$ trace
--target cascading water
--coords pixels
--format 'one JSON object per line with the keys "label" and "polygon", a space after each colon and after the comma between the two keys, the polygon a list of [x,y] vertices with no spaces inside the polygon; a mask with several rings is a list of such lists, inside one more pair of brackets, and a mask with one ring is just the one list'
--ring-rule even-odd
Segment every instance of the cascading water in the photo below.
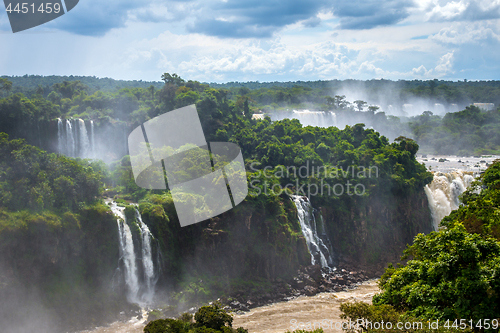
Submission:
{"label": "cascading water", "polygon": [[93,120],[90,120],[91,130],[90,140],[92,155],[91,157],[95,157],[95,143],[94,128],[94,124]]}
{"label": "cascading water", "polygon": [[[324,225],[321,214],[320,218],[322,222],[321,227],[321,232],[324,239],[325,237],[325,243],[322,238],[323,237],[318,236],[316,221],[313,210],[313,208],[306,197],[291,195],[292,199],[297,207],[298,216],[302,232],[306,240],[307,246],[311,256],[311,262],[313,265],[318,264],[323,268],[333,268],[333,260],[332,255],[333,253],[330,242],[327,235],[325,225]],[[326,242],[329,246],[325,245]]]}
{"label": "cascading water", "polygon": [[143,298],[146,302],[150,303],[154,295],[154,290],[157,279],[155,275],[154,262],[153,264],[151,242],[152,236],[150,231],[147,225],[143,221],[138,209],[135,209],[136,214],[136,218],[139,223],[140,231],[141,229],[142,253],[142,261],[144,273],[144,278],[145,288]]}
{"label": "cascading water", "polygon": [[70,119],[65,119],[65,126],[62,119],[58,118],[58,149],[59,153],[72,157],[89,158],[95,158],[95,148],[94,125],[93,121],[90,121],[90,136],[88,133],[85,121],[81,119],[74,120]]}
{"label": "cascading water", "polygon": [[448,173],[442,173],[440,172],[434,173],[434,177],[432,183],[425,186],[424,190],[427,196],[432,217],[434,230],[438,230],[441,220],[450,214],[452,210],[458,209],[460,205],[460,195],[465,192],[466,188],[470,186],[474,179],[472,173],[459,170]]}
{"label": "cascading water", "polygon": [[127,300],[132,303],[138,303],[138,293],[140,288],[138,275],[134,245],[132,235],[130,228],[126,222],[126,220],[123,207],[119,207],[114,201],[111,206],[112,211],[119,217],[117,220],[119,237],[120,255],[120,259],[123,263],[125,274],[124,272],[125,283],[127,287]]}
{"label": "cascading water", "polygon": [[85,122],[81,119],[78,119],[79,127],[79,156],[82,157],[88,157],[88,156],[90,152],[90,143],[86,128]]}
{"label": "cascading water", "polygon": [[324,127],[337,126],[336,114],[332,112],[315,111],[305,110],[294,110],[291,112],[276,112],[271,115],[272,120],[282,120],[286,118],[298,119],[303,126],[315,126]]}
{"label": "cascading water", "polygon": [[[124,207],[117,206],[116,202],[110,201],[112,211],[118,217],[117,222],[118,226],[120,254],[120,262],[124,269],[123,275],[127,291],[127,300],[132,303],[140,304],[142,306],[146,306],[152,303],[155,291],[155,286],[159,276],[160,262],[160,251],[158,250],[156,254],[156,264],[153,259],[152,239],[154,239],[148,227],[143,221],[141,216],[137,208],[135,209],[136,223],[140,230],[140,249],[135,250],[133,236],[124,214]],[[138,258],[142,263],[142,267],[138,267],[137,262]],[[118,267],[117,271],[120,275],[122,270]]]}
{"label": "cascading water", "polygon": [[63,133],[64,129],[64,126],[61,119],[59,117],[58,120],[58,152],[61,154],[63,154],[65,150],[65,142]]}
{"label": "cascading water", "polygon": [[75,145],[76,145],[75,137],[73,132],[73,128],[70,120],[66,119],[66,142],[67,150],[66,154],[70,156],[71,157],[75,157],[75,153],[76,149]]}

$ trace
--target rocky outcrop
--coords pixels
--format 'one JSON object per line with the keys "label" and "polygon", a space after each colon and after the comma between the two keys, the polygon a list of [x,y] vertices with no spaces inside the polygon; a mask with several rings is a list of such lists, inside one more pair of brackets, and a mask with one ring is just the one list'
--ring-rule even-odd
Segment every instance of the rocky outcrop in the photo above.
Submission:
{"label": "rocky outcrop", "polygon": [[366,199],[358,199],[358,203],[351,201],[347,211],[338,209],[334,206],[322,207],[321,210],[327,224],[334,252],[337,256],[339,267],[349,266],[356,270],[361,269],[376,275],[382,274],[387,264],[399,262],[403,251],[407,244],[411,244],[415,235],[419,233],[428,233],[432,231],[432,224],[431,217],[426,196],[423,190],[407,196],[380,197],[373,195]]}

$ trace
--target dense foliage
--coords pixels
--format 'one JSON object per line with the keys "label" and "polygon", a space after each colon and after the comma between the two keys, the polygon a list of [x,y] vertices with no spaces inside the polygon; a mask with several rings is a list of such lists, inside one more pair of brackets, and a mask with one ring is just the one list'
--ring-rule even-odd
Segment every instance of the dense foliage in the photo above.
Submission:
{"label": "dense foliage", "polygon": [[[197,103],[206,134],[212,139],[222,125],[244,115],[249,120],[255,112],[267,112],[283,116],[287,109],[313,109],[336,112],[338,127],[363,123],[391,139],[402,135],[414,138],[428,153],[467,154],[491,154],[499,151],[499,122],[498,111],[480,112],[478,108],[471,107],[459,113],[450,113],[442,118],[427,111],[422,115],[412,118],[389,116],[378,105],[370,105],[361,100],[349,102],[344,92],[363,90],[371,103],[381,104],[388,99],[394,99],[393,104],[401,105],[412,102],[415,98],[422,98],[430,104],[437,103],[466,105],[475,102],[495,103],[499,105],[499,81],[455,82],[434,80],[422,81],[396,81],[380,80],[360,81],[356,80],[277,83],[264,84],[256,83],[230,83],[225,85],[205,84],[195,81],[187,81],[174,74],[164,73],[161,78],[165,82],[119,81],[89,77],[64,77],[48,76],[4,77],[0,83],[0,114],[1,120],[0,132],[6,132],[13,138],[26,138],[29,143],[50,151],[56,151],[54,122],[56,118],[79,118],[93,121],[102,131],[119,133],[128,132],[140,124],[158,115],[182,106]],[[111,145],[110,151],[120,151],[115,160],[126,154],[126,148]],[[115,134],[104,139],[113,143],[121,134]],[[218,138],[224,138],[224,132],[220,132]]]}
{"label": "dense foliage", "polygon": [[350,333],[358,332],[359,333],[366,332],[377,333],[400,332],[411,333],[415,332],[426,333],[437,333],[444,332],[448,333],[455,332],[469,332],[473,331],[463,322],[461,328],[459,323],[454,321],[443,322],[419,319],[397,310],[390,305],[385,304],[379,305],[375,305],[357,301],[341,303],[340,307],[342,313],[340,317],[347,320],[344,325],[347,329],[344,330]]}
{"label": "dense foliage", "polygon": [[105,173],[105,165],[98,161],[78,160],[71,159],[61,155],[49,154],[36,147],[29,145],[23,140],[9,140],[5,133],[0,133],[0,209],[5,208],[12,211],[27,209],[34,211],[42,211],[46,209],[75,210],[82,204],[89,204],[95,201],[100,194],[102,185],[101,180]]}
{"label": "dense foliage", "polygon": [[476,233],[484,237],[492,237],[500,241],[500,160],[496,160],[481,176],[480,181],[476,183],[463,194],[462,199],[464,205],[443,219],[441,225],[451,227],[461,223],[469,233]]}
{"label": "dense foliage", "polygon": [[123,307],[124,298],[118,290],[112,290],[110,286],[118,258],[118,240],[116,230],[116,221],[108,207],[101,202],[102,180],[106,172],[103,162],[73,159],[60,155],[50,154],[19,139],[11,141],[5,133],[0,133],[0,320],[5,331],[17,331],[22,326],[50,324],[50,328],[37,326],[40,331],[66,331],[73,327],[82,327],[99,324],[107,320]]}
{"label": "dense foliage", "polygon": [[241,327],[233,330],[232,325],[233,317],[224,310],[220,305],[215,303],[208,306],[203,306],[194,314],[194,323],[192,320],[192,315],[186,314],[177,319],[159,319],[149,322],[144,329],[144,333],[227,333],[247,333],[248,331]]}
{"label": "dense foliage", "polygon": [[432,112],[424,112],[421,116],[413,117],[409,123],[409,125],[415,138],[425,151],[432,153],[443,154],[452,154],[465,156],[474,155],[500,154],[500,109],[488,111],[483,111],[474,106],[468,106],[465,110],[453,113],[447,113],[443,118],[433,115]]}
{"label": "dense foliage", "polygon": [[500,312],[500,244],[498,240],[499,211],[500,203],[500,162],[496,161],[481,177],[476,189],[469,189],[463,197],[464,205],[443,220],[444,230],[426,235],[419,235],[415,238],[414,243],[405,250],[405,258],[410,258],[406,265],[396,268],[390,266],[380,280],[380,286],[383,292],[374,297],[374,304],[390,304],[398,310],[404,311],[413,316],[425,319],[458,319],[473,320],[476,324],[479,320],[490,319],[497,319]]}

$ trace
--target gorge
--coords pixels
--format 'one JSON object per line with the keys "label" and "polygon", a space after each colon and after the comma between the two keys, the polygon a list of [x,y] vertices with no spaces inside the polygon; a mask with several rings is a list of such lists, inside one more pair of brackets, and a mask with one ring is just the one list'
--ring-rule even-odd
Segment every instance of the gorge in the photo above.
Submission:
{"label": "gorge", "polygon": [[[399,263],[402,252],[418,233],[428,234],[438,229],[441,218],[460,206],[460,196],[482,167],[491,162],[488,158],[466,159],[473,170],[455,171],[455,159],[446,155],[431,162],[448,168],[444,170],[422,164],[417,142],[403,135],[407,126],[393,127],[399,121],[377,112],[328,108],[329,112],[306,111],[304,106],[298,106],[281,119],[251,119],[257,107],[242,96],[190,83],[177,87],[166,84],[161,92],[141,88],[89,95],[83,92],[50,103],[42,95],[29,99],[14,93],[1,100],[0,111],[4,114],[0,139],[0,304],[0,318],[9,328],[21,332],[38,327],[40,332],[73,332],[135,317],[131,326],[144,322],[142,312],[151,309],[160,316],[174,316],[220,298],[240,310],[294,297],[345,288],[346,284],[381,276],[389,263]],[[250,195],[233,209],[203,222],[181,228],[171,192],[140,188],[134,181],[126,143],[129,130],[158,115],[195,102],[206,141],[231,142],[242,148],[248,182],[255,181],[256,195]],[[365,190],[354,193],[300,192],[306,188],[333,187],[350,183]],[[297,170],[324,167],[333,172],[279,173],[289,168]],[[185,194],[176,204],[196,204],[200,198]],[[178,172],[201,173],[195,162]],[[396,129],[390,138],[377,131],[384,127]],[[31,309],[25,316],[15,311],[19,308]],[[369,174],[363,170],[378,170]]]}

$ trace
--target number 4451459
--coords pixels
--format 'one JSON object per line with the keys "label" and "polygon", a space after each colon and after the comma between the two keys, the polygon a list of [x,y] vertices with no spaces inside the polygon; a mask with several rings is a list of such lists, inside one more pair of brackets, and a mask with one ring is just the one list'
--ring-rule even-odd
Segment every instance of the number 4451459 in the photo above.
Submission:
{"label": "number 4451459", "polygon": [[48,14],[53,13],[58,14],[61,10],[61,5],[58,3],[42,3],[37,9],[34,3],[17,3],[13,9],[12,7],[12,3],[9,3],[6,8],[6,10],[9,14],[13,12],[21,13],[25,14],[30,13],[46,13]]}

